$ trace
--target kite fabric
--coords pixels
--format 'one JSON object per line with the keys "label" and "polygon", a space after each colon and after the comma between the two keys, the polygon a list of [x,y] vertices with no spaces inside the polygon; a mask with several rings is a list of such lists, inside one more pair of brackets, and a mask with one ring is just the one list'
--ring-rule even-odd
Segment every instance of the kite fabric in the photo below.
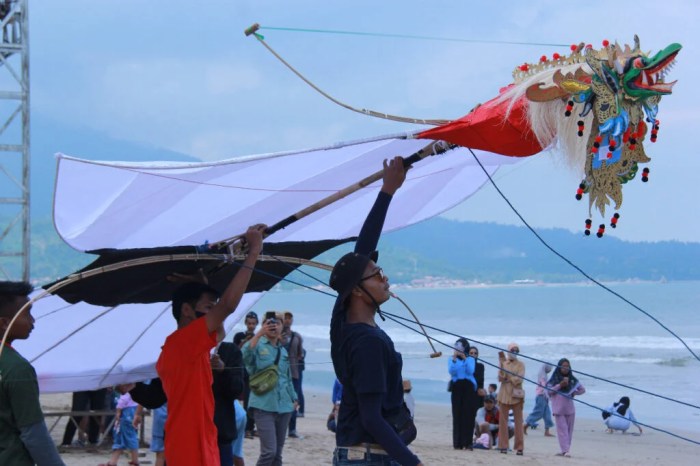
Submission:
{"label": "kite fabric", "polygon": [[[482,150],[509,156],[524,157],[533,155],[543,150],[534,132],[532,131],[528,117],[528,102],[524,96],[512,103],[507,100],[502,100],[497,97],[477,107],[464,117],[441,126],[419,133],[417,137],[424,139],[442,140],[465,147]],[[501,93],[505,92],[509,88],[503,88]]]}
{"label": "kite fabric", "polygon": [[[383,160],[397,155],[408,156],[425,146],[427,141],[413,139],[416,133],[372,139],[311,150],[246,157],[211,163],[139,163],[97,162],[59,155],[54,207],[54,218],[57,231],[68,244],[82,252],[106,249],[171,248],[212,243],[244,232],[249,225],[259,223],[272,224],[381,169]],[[79,302],[73,305],[56,295],[35,302],[32,312],[36,319],[36,328],[28,340],[15,342],[15,347],[36,366],[42,393],[88,390],[151,378],[156,375],[154,365],[166,336],[176,329],[169,303],[125,304],[113,308]],[[466,149],[459,148],[418,162],[408,173],[403,188],[397,192],[384,226],[384,231],[396,230],[437,215],[460,203],[476,192],[489,178]],[[290,225],[267,238],[264,244],[280,246],[292,241],[343,240],[357,235],[363,221],[381,186],[378,181]],[[248,292],[225,325],[228,332],[262,296],[262,292]],[[476,152],[490,176],[502,165],[518,163],[520,158]],[[104,260],[117,260],[124,251],[115,251],[113,256]]]}
{"label": "kite fabric", "polygon": [[[83,160],[59,154],[54,203],[54,219],[57,232],[73,248],[82,251],[110,248],[121,249],[193,245],[215,242],[245,232],[249,225],[259,223],[271,225],[381,169],[383,160],[398,155],[407,156],[424,147],[429,142],[422,140],[385,137],[303,151],[241,158],[209,163],[112,163]],[[403,188],[395,196],[385,224],[385,231],[396,230],[439,214],[460,203],[479,189],[489,179],[467,149],[459,148],[421,161],[410,170]],[[271,235],[267,242],[327,240],[356,236],[367,212],[382,185],[378,181]],[[492,175],[500,165],[517,163],[519,159],[480,152],[477,157]]]}
{"label": "kite fabric", "polygon": [[[177,246],[170,247],[117,250],[112,249],[92,251],[100,257],[76,273],[86,273],[87,277],[70,283],[52,293],[71,303],[84,302],[101,306],[116,306],[121,304],[167,302],[182,281],[172,279],[178,274],[182,276],[206,276],[208,285],[223,291],[239,269],[240,265],[220,258],[226,251],[211,250],[207,247]],[[337,240],[272,243],[264,244],[263,254],[269,257],[269,261],[258,260],[245,292],[259,292],[269,290],[287,275],[299,267],[302,263],[291,263],[279,257],[290,257],[308,260],[336,246],[355,238]],[[122,264],[126,261],[139,262],[138,265],[102,272],[101,268]],[[149,262],[140,259],[157,257],[164,260]],[[67,277],[43,287],[47,290]],[[99,272],[91,275],[85,272]]]}
{"label": "kite fabric", "polygon": [[[170,303],[128,304],[115,307],[101,307],[84,303],[70,304],[55,296],[51,295],[34,303],[31,311],[36,323],[29,339],[13,341],[13,347],[29,361],[36,370],[41,393],[59,393],[89,390],[158,377],[154,367],[162,345],[168,335],[176,330],[176,322],[172,315]],[[224,327],[227,333],[226,341],[231,341],[231,329],[261,297],[264,293],[246,293],[236,310],[225,322]]]}

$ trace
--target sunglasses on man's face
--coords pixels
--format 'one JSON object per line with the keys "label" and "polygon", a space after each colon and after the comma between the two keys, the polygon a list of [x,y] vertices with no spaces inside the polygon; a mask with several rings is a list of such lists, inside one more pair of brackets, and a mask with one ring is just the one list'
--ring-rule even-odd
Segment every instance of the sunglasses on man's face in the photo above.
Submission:
{"label": "sunglasses on man's face", "polygon": [[383,271],[381,267],[378,267],[374,272],[366,277],[361,278],[360,281],[361,282],[371,279],[377,276],[381,279],[379,280],[384,280],[384,276]]}

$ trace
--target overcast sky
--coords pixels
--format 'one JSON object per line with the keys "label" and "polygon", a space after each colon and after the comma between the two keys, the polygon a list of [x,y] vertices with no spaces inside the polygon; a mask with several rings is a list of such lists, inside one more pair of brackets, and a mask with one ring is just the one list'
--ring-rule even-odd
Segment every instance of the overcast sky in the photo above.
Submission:
{"label": "overcast sky", "polygon": [[[619,228],[608,233],[624,239],[700,241],[696,186],[700,165],[697,136],[700,131],[699,41],[696,25],[700,4],[694,1],[603,2],[434,0],[426,1],[281,1],[78,0],[30,1],[32,112],[80,127],[89,127],[116,137],[179,151],[207,160],[309,147],[415,129],[414,125],[392,123],[353,113],[325,100],[289,72],[252,37],[245,37],[242,31],[256,21],[263,26],[354,31],[490,41],[568,44],[582,41],[599,46],[603,39],[629,44],[638,33],[643,49],[655,52],[675,41],[684,45],[670,79],[679,79],[672,96],[663,98],[660,107],[661,128],[657,144],[645,144],[652,159],[650,184],[636,179],[626,187]],[[341,100],[355,106],[419,118],[457,118],[497,94],[499,88],[510,83],[512,68],[525,61],[535,62],[542,54],[568,53],[568,47],[459,42],[262,30],[267,42],[317,85]],[[587,213],[586,205],[573,199],[580,178],[559,162],[558,154],[541,154],[497,175],[496,181],[527,221],[537,228],[562,227],[581,232]],[[521,224],[491,187],[487,187],[447,215],[456,219]]]}

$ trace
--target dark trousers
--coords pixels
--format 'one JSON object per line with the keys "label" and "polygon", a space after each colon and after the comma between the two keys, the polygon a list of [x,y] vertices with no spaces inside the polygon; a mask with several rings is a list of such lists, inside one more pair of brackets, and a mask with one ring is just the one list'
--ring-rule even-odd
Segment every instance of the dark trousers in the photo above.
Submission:
{"label": "dark trousers", "polygon": [[293,379],[294,387],[298,397],[298,401],[299,405],[298,412],[303,415],[305,411],[304,397],[303,390],[303,370],[299,370],[298,388],[297,385],[297,381]]}
{"label": "dark trousers", "polygon": [[301,394],[300,396],[301,390],[301,371],[300,373],[300,378],[296,379],[292,378],[293,386],[297,396],[299,406],[298,410],[292,411],[289,424],[289,433],[296,432],[297,411],[301,412]]}
{"label": "dark trousers", "polygon": [[254,409],[260,442],[260,455],[256,464],[258,466],[278,466],[283,464],[282,457],[283,448],[286,438],[289,421],[290,413],[282,413],[270,412],[259,409]]}
{"label": "dark trousers", "polygon": [[452,384],[451,401],[452,407],[453,429],[453,448],[463,448],[472,447],[475,424],[475,419],[477,403],[477,395],[475,386],[469,381],[465,379],[460,379]]}
{"label": "dark trousers", "polygon": [[233,459],[232,442],[219,442],[218,445],[220,457],[220,466],[233,466]]}
{"label": "dark trousers", "polygon": [[246,383],[244,387],[244,401],[243,406],[246,410],[247,419],[245,429],[246,432],[253,432],[255,429],[255,421],[254,408],[249,407],[250,391],[249,385]]}
{"label": "dark trousers", "polygon": [[[94,391],[73,392],[71,411],[105,410],[106,406],[106,388]],[[74,416],[67,424],[64,433],[62,444],[69,445],[72,443],[76,430],[82,419],[82,416]],[[99,416],[90,416],[88,426],[88,441],[93,444],[99,442],[100,420]]]}

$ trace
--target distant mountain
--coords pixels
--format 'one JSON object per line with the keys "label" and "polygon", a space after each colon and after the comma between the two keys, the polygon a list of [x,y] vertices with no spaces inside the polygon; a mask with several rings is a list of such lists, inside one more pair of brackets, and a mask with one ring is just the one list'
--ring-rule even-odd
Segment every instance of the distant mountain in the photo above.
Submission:
{"label": "distant mountain", "polygon": [[[54,229],[52,219],[53,192],[55,181],[57,164],[54,154],[59,152],[78,157],[94,160],[146,161],[162,160],[192,162],[198,159],[181,153],[137,143],[115,139],[101,133],[86,128],[77,128],[33,114],[30,136],[31,158],[30,169],[31,207],[31,275],[35,281],[43,283],[69,273],[89,262],[88,257],[71,249],[59,238]],[[14,251],[19,251],[19,228],[14,228],[8,236],[3,239],[2,246]],[[20,276],[18,261],[9,260],[3,266],[11,278]],[[0,218],[0,232],[9,224],[9,218]]]}
{"label": "distant mountain", "polygon": [[541,229],[536,232],[549,246],[564,257],[559,257],[544,245],[526,228],[485,223],[459,222],[436,218],[384,236],[385,243],[409,255],[419,274],[429,269],[436,273],[434,263],[442,264],[442,275],[460,279],[506,283],[515,280],[539,280],[549,282],[567,282],[585,280],[582,274],[572,268],[572,263],[598,280],[620,280],[629,279],[652,280],[687,280],[700,278],[700,243],[685,243],[669,241],[636,243],[623,241],[611,236],[600,238],[593,235],[587,237],[580,233],[572,233],[563,229]]}
{"label": "distant mountain", "polygon": [[40,217],[52,214],[52,202],[57,163],[54,155],[59,152],[73,156],[93,160],[146,161],[198,161],[198,159],[185,154],[143,144],[115,139],[96,131],[84,128],[77,128],[33,114],[30,136],[31,142],[31,214]]}
{"label": "distant mountain", "polygon": [[[571,265],[578,267],[594,278],[601,281],[642,280],[700,280],[700,243],[663,242],[645,243],[626,242],[610,236],[598,238],[593,235],[589,237],[562,229],[545,229],[536,231],[549,246],[564,257],[559,257],[546,247],[525,227],[507,226],[490,223],[460,222],[439,218],[433,218],[416,225],[384,235],[380,243],[380,265],[387,271],[392,283],[409,283],[430,277],[434,281],[442,279],[484,283],[511,283],[515,281],[562,283],[588,280]],[[353,245],[347,245],[323,255],[316,260],[332,264],[345,252],[351,249]],[[301,276],[293,276],[294,280],[309,285],[318,284]],[[286,289],[292,285],[282,284]]]}

